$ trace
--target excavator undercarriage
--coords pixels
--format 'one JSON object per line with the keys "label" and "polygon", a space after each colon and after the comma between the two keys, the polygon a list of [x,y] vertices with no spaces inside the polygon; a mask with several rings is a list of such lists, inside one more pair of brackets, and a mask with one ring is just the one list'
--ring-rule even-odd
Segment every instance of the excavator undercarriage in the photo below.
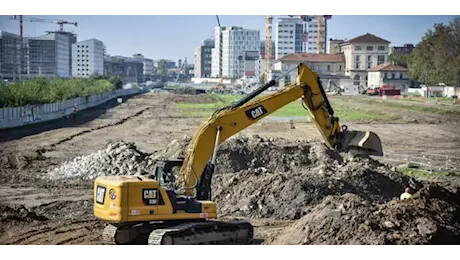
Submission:
{"label": "excavator undercarriage", "polygon": [[103,232],[103,241],[108,244],[128,245],[132,244],[149,245],[196,245],[219,244],[249,244],[253,238],[253,227],[249,222],[241,220],[226,221],[208,220],[192,220],[190,221],[180,221],[149,223],[142,223],[116,226],[116,224],[110,224],[106,226]]}

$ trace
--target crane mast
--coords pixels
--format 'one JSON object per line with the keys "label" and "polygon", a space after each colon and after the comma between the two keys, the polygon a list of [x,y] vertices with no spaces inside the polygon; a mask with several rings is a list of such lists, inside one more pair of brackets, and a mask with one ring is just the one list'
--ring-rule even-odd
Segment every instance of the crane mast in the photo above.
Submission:
{"label": "crane mast", "polygon": [[272,15],[267,15],[266,18],[266,30],[265,35],[266,33],[265,46],[265,58],[264,75],[265,83],[269,81],[270,79],[269,77],[271,69],[271,58],[272,38],[272,22],[273,18]]}

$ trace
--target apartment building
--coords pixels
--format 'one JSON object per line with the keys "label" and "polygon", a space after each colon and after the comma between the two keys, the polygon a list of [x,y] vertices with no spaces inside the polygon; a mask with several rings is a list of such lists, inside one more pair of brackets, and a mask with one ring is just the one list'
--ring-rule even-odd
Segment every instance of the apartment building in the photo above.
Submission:
{"label": "apartment building", "polygon": [[98,74],[100,75],[104,74],[104,45],[102,41],[95,39],[91,39],[79,42],[72,44],[72,77],[88,77],[94,74]]}
{"label": "apartment building", "polygon": [[207,39],[203,41],[201,45],[196,48],[195,55],[194,73],[194,77],[199,78],[206,78],[211,77],[212,61],[212,50],[214,47],[214,40],[212,39]]}
{"label": "apartment building", "polygon": [[[243,29],[242,27],[231,26],[231,27],[215,27],[214,47],[211,54],[212,60],[211,77],[224,77],[233,79],[242,77],[240,70],[239,58],[245,51],[255,51],[259,52],[260,48],[260,30]],[[222,46],[220,40],[220,33],[222,33]]]}
{"label": "apartment building", "polygon": [[340,44],[340,48],[345,58],[345,75],[350,77],[353,81],[353,85],[368,88],[367,80],[368,82],[367,70],[388,62],[389,50],[389,46],[390,42],[372,34],[367,33],[344,42]]}
{"label": "apartment building", "polygon": [[[275,30],[276,32],[275,48],[276,48],[275,58],[278,59],[286,55],[294,53],[317,53],[318,23],[314,16],[310,16],[311,19],[304,20],[299,18],[292,17],[284,18],[280,18],[280,21],[276,22]],[[323,48],[324,50],[327,42],[325,41]]]}

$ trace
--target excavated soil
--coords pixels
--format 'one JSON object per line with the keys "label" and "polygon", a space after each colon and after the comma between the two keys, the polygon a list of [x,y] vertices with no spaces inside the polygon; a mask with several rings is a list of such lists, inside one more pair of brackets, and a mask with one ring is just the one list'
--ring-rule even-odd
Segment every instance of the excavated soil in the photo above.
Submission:
{"label": "excavated soil", "polygon": [[412,200],[401,201],[396,199],[384,204],[374,205],[368,200],[354,194],[345,194],[341,196],[328,196],[319,205],[309,208],[306,215],[290,227],[284,230],[278,238],[274,239],[270,244],[371,244],[375,245],[390,244],[408,245],[425,244],[460,244],[460,225],[459,196],[448,191],[436,185],[430,185],[421,189]]}

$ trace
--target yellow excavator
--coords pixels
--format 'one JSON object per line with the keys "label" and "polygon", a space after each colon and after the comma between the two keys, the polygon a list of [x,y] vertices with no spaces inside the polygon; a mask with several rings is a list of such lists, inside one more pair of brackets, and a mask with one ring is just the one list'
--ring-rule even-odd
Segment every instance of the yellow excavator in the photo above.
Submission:
{"label": "yellow excavator", "polygon": [[218,213],[216,203],[211,200],[211,182],[214,170],[218,146],[227,139],[293,101],[301,99],[301,104],[309,113],[329,148],[342,152],[348,152],[365,156],[383,156],[380,138],[374,132],[349,131],[345,125],[341,127],[328,100],[318,75],[302,63],[284,73],[277,79],[285,77],[297,69],[297,78],[296,82],[274,93],[256,99],[263,91],[276,84],[278,80],[272,80],[252,92],[237,102],[218,110],[206,121],[202,124],[192,139],[187,149],[185,158],[181,159],[156,162],[155,173],[150,176],[103,176],[96,178],[94,186],[94,214],[98,218],[109,222],[103,232],[103,239],[106,243],[117,244],[140,244],[163,245],[188,244],[248,244],[253,238],[253,227],[248,220],[217,220]]}

